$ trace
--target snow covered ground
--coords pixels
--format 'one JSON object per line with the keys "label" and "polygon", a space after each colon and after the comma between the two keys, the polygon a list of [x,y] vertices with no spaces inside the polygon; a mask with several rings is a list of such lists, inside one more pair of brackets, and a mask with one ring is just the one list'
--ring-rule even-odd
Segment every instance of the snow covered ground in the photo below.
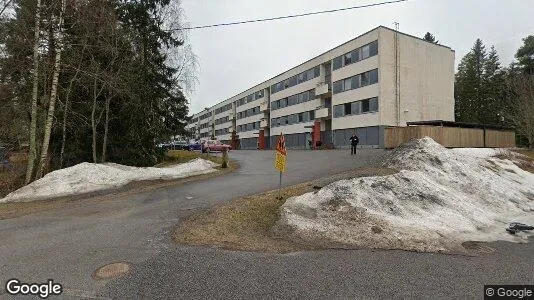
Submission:
{"label": "snow covered ground", "polygon": [[57,197],[81,194],[115,188],[123,186],[133,181],[178,179],[195,175],[210,173],[216,171],[213,167],[218,165],[212,162],[198,158],[189,162],[168,167],[160,168],[151,167],[145,168],[132,167],[111,163],[102,164],[88,163],[83,163],[67,168],[62,169],[49,173],[42,178],[7,195],[4,199],[0,199],[0,203],[5,202],[24,202]]}
{"label": "snow covered ground", "polygon": [[382,166],[400,170],[396,174],[384,176],[357,178],[335,182],[318,191],[291,198],[282,206],[281,218],[277,225],[288,229],[292,237],[308,242],[358,248],[362,247],[437,252],[463,252],[462,241],[488,241],[503,240],[521,242],[527,241],[527,234],[510,235],[504,230],[509,223],[515,221],[534,224],[534,175],[517,167],[512,161],[493,157],[507,150],[497,149],[446,149],[430,138],[413,140],[391,152]]}

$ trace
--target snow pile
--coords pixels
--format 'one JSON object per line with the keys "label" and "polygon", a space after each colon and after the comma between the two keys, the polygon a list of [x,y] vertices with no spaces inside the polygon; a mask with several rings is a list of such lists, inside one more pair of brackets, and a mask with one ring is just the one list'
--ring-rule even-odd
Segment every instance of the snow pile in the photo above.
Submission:
{"label": "snow pile", "polygon": [[461,243],[467,241],[492,241],[497,240],[526,241],[526,234],[513,236],[504,231],[507,224],[514,221],[534,224],[534,175],[517,167],[512,161],[491,157],[503,150],[456,149],[450,150],[443,147],[430,138],[411,141],[393,151],[385,160],[384,167],[401,170],[394,175],[359,178],[335,182],[318,191],[291,198],[282,206],[281,217],[276,228],[288,232],[292,238],[306,242],[355,248],[362,247],[438,252],[453,252],[464,251]]}
{"label": "snow pile", "polygon": [[51,172],[40,179],[9,194],[5,198],[0,199],[0,203],[5,202],[9,202],[32,201],[42,199],[87,193],[120,187],[134,181],[153,180],[165,180],[182,178],[200,174],[214,172],[216,164],[212,162],[198,158],[189,162],[168,167],[162,168],[149,167],[145,168],[132,167],[111,163],[102,164],[88,163],[83,163],[70,167]]}

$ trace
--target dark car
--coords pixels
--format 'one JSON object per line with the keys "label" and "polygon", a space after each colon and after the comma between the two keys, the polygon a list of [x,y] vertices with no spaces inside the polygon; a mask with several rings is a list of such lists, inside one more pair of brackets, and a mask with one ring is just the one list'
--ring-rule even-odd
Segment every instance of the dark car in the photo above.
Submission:
{"label": "dark car", "polygon": [[201,151],[202,149],[202,141],[194,141],[194,140],[189,143],[188,148],[189,151]]}

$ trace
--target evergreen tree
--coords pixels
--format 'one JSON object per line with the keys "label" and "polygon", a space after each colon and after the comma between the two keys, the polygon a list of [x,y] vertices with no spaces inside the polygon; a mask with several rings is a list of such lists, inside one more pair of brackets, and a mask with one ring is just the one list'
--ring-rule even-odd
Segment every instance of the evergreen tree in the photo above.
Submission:
{"label": "evergreen tree", "polygon": [[503,113],[505,109],[505,73],[500,66],[498,54],[493,46],[490,49],[489,53],[486,53],[485,47],[480,39],[477,39],[471,51],[464,56],[459,65],[455,80],[455,115],[456,121],[489,124],[498,124],[503,122]]}
{"label": "evergreen tree", "polygon": [[426,41],[437,44],[438,43],[440,42],[436,40],[434,35],[429,32],[428,32],[424,35],[423,39]]}
{"label": "evergreen tree", "polygon": [[534,35],[530,35],[523,39],[523,44],[517,51],[515,57],[517,58],[519,67],[525,71],[528,74],[534,75]]}

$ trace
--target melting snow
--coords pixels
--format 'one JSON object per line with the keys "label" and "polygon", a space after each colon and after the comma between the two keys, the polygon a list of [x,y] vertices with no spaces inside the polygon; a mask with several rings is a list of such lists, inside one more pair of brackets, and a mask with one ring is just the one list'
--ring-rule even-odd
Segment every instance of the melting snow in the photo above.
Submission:
{"label": "melting snow", "polygon": [[506,233],[505,228],[508,223],[515,221],[534,224],[534,175],[517,167],[512,161],[493,157],[505,150],[487,149],[446,149],[430,138],[411,141],[391,152],[383,165],[401,171],[392,175],[360,178],[335,182],[318,191],[291,198],[282,206],[281,218],[277,225],[289,229],[293,237],[315,243],[327,243],[352,247],[363,247],[425,251],[463,251],[462,241],[485,241],[504,240],[520,242],[526,240],[526,233],[515,236]]}
{"label": "melting snow", "polygon": [[214,172],[216,164],[212,162],[198,158],[192,161],[185,163],[163,168],[150,167],[146,168],[131,167],[112,163],[101,164],[89,163],[83,163],[67,168],[62,169],[49,173],[42,178],[9,194],[5,198],[0,199],[0,203],[5,202],[14,202],[31,201],[56,197],[81,194],[120,187],[134,181],[151,180],[161,180],[176,179],[206,173]]}

